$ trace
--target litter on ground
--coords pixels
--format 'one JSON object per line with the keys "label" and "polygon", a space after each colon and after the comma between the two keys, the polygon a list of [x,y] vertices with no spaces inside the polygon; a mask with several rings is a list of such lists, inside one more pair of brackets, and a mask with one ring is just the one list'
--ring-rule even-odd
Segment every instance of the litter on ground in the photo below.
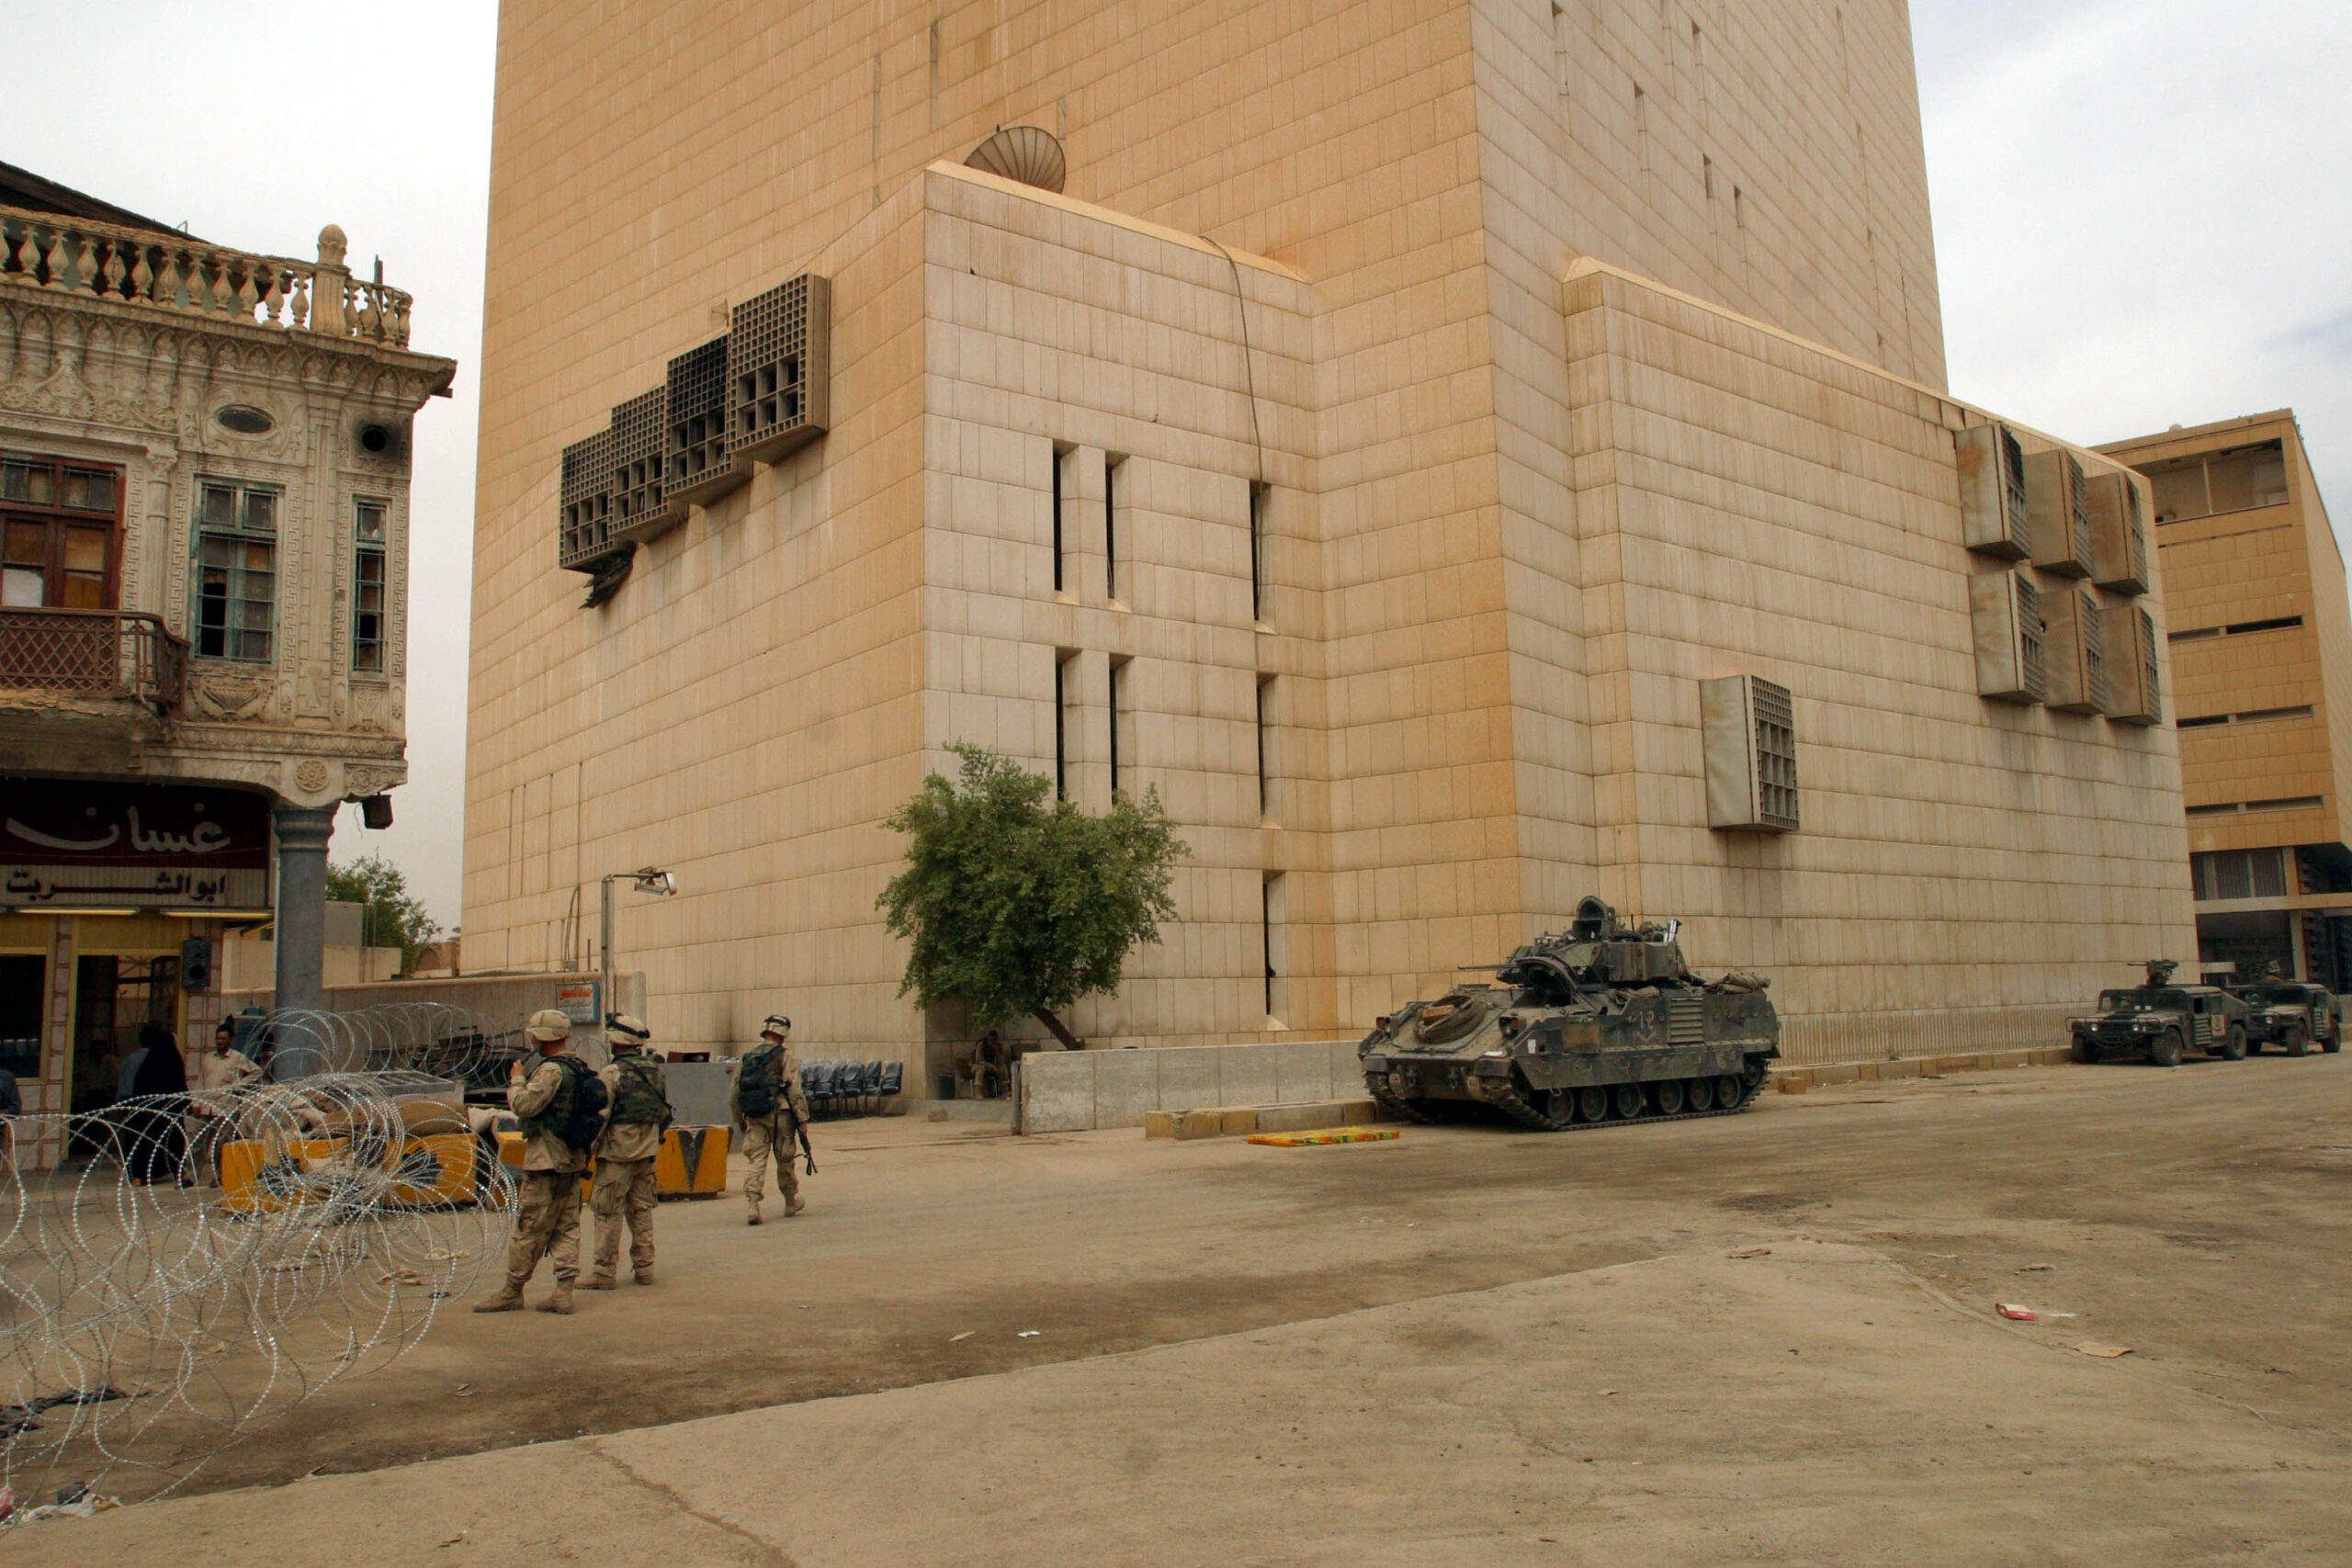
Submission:
{"label": "litter on ground", "polygon": [[2117,1359],[2132,1353],[2132,1348],[2100,1344],[2094,1342],[2081,1342],[2075,1347],[2081,1354],[2102,1359]]}

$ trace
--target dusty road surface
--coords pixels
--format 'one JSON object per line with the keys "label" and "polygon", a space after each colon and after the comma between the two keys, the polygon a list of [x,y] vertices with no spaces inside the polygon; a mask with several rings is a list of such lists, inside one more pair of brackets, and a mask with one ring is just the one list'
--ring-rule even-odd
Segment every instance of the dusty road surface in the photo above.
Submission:
{"label": "dusty road surface", "polygon": [[[328,1474],[274,1491],[198,1496],[10,1535],[12,1563],[196,1553],[212,1561],[345,1562],[361,1529],[368,1561],[847,1563],[1544,1562],[2134,1563],[2352,1562],[2352,1316],[2346,1199],[2352,1172],[2352,1067],[2346,1058],[2048,1068],[1771,1096],[1742,1118],[1549,1135],[1484,1127],[1409,1128],[1396,1144],[1303,1150],[1145,1142],[1133,1131],[1012,1141],[947,1122],[825,1125],[808,1215],[749,1231],[736,1201],[663,1207],[662,1283],[583,1298],[576,1317],[455,1315],[403,1364],[334,1391],[209,1472],[211,1487]],[[415,1466],[415,1460],[586,1435],[586,1440]],[[2005,1323],[1996,1300],[2077,1315]],[[578,1489],[578,1508],[514,1507]]]}

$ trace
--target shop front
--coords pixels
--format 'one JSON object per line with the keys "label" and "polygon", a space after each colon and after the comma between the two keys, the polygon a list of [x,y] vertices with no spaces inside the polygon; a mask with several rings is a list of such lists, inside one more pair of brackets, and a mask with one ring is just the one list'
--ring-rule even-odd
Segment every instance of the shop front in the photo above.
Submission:
{"label": "shop front", "polygon": [[[17,1077],[28,1113],[97,1112],[129,1091],[126,1068],[149,1026],[167,1031],[184,1050],[199,1043],[220,1011],[213,974],[222,933],[267,919],[271,908],[271,801],[256,792],[210,786],[0,778],[0,1066]],[[24,1168],[46,1168],[75,1152],[52,1123],[29,1123],[16,1153]]]}

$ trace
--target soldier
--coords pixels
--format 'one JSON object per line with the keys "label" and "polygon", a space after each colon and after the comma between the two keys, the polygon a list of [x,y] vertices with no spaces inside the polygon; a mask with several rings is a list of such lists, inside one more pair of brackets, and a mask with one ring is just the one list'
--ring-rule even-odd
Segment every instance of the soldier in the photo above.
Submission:
{"label": "soldier", "polygon": [[474,1304],[476,1313],[514,1311],[524,1305],[522,1292],[543,1255],[551,1255],[557,1289],[538,1310],[569,1315],[577,1272],[580,1178],[594,1138],[604,1099],[603,1085],[568,1048],[571,1021],[561,1010],[546,1009],[533,1014],[526,1032],[540,1055],[526,1078],[521,1059],[511,1068],[507,1101],[520,1120],[526,1142],[515,1227],[509,1246],[506,1280],[500,1294]]}
{"label": "soldier", "polygon": [[608,1015],[605,1037],[613,1059],[598,1075],[605,1085],[610,1108],[608,1121],[595,1145],[595,1168],[590,1201],[597,1232],[594,1267],[585,1289],[613,1290],[624,1215],[631,1239],[631,1263],[636,1284],[654,1283],[654,1216],[657,1201],[655,1165],[666,1128],[673,1119],[662,1066],[645,1048],[650,1033],[642,1021],[629,1014]]}
{"label": "soldier", "polygon": [[786,1016],[773,1014],[763,1021],[762,1043],[744,1055],[729,1097],[735,1128],[742,1135],[748,1168],[744,1190],[748,1206],[748,1224],[761,1225],[764,1172],[771,1151],[775,1156],[778,1190],[786,1201],[786,1217],[800,1214],[804,1207],[793,1162],[796,1135],[808,1121],[807,1101],[800,1084],[798,1067],[786,1044],[792,1023]]}

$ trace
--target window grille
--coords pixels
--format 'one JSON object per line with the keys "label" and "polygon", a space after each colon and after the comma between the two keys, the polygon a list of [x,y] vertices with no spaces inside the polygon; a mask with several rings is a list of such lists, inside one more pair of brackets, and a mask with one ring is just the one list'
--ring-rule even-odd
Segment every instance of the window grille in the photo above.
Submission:
{"label": "window grille", "polygon": [[2029,572],[2011,570],[1976,575],[1970,580],[1971,607],[1979,694],[1992,699],[2020,704],[2040,704],[2047,697],[2046,636],[2040,593]]}
{"label": "window grille", "polygon": [[2109,473],[2091,477],[2086,484],[2086,504],[2092,530],[2093,580],[2099,587],[2122,594],[2138,595],[2150,592],[2145,502],[2140,482],[2129,475]]}
{"label": "window grille", "polygon": [[2022,559],[2032,554],[2032,530],[2022,449],[2007,425],[1988,424],[1962,430],[1955,434],[1963,527],[1963,544],[1970,549],[2007,559]]}
{"label": "window grille", "polygon": [[670,495],[680,506],[703,505],[743,483],[748,476],[737,470],[729,455],[727,434],[728,338],[719,337],[671,359],[668,366],[666,477]]}
{"label": "window grille", "polygon": [[823,434],[829,421],[830,284],[823,276],[804,274],[733,308],[728,340],[729,451],[757,461],[773,462]]}
{"label": "window grille", "polygon": [[266,663],[273,660],[276,593],[276,536],[278,492],[273,489],[225,480],[198,479],[196,523],[197,590],[195,652],[200,656]]}
{"label": "window grille", "polygon": [[560,564],[567,569],[593,570],[596,562],[621,547],[611,536],[614,497],[612,487],[611,433],[607,429],[563,449],[560,497],[562,520],[559,555]]}
{"label": "window grille", "polygon": [[2101,624],[2102,611],[2095,596],[2085,590],[2068,587],[2045,595],[2042,600],[2047,631],[2048,705],[2056,710],[2096,715],[2109,706]]}
{"label": "window grille", "polygon": [[2286,897],[2290,891],[2284,852],[2277,847],[2248,850],[2200,852],[2192,855],[2194,897],[2199,900]]}
{"label": "window grille", "polygon": [[2109,698],[2106,716],[2118,722],[2144,726],[2162,724],[2158,663],[2159,644],[2151,614],[2137,604],[2120,606],[2102,617],[2105,640],[2105,669]]}
{"label": "window grille", "polygon": [[1792,700],[1789,689],[1753,675],[1737,675],[1700,682],[1703,758],[1709,827],[1721,830],[1791,832],[1801,827]]}
{"label": "window grille", "polygon": [[614,467],[614,537],[643,540],[662,530],[676,519],[665,501],[667,385],[626,400],[613,409],[608,459]]}
{"label": "window grille", "polygon": [[355,673],[379,674],[385,670],[384,655],[386,568],[386,503],[379,499],[355,499],[355,562],[353,590],[352,668]]}
{"label": "window grille", "polygon": [[2094,553],[2083,468],[2072,453],[2055,447],[2025,458],[2029,513],[2032,520],[2034,541],[2032,556],[2034,567],[2056,575],[2081,578],[2092,574]]}

